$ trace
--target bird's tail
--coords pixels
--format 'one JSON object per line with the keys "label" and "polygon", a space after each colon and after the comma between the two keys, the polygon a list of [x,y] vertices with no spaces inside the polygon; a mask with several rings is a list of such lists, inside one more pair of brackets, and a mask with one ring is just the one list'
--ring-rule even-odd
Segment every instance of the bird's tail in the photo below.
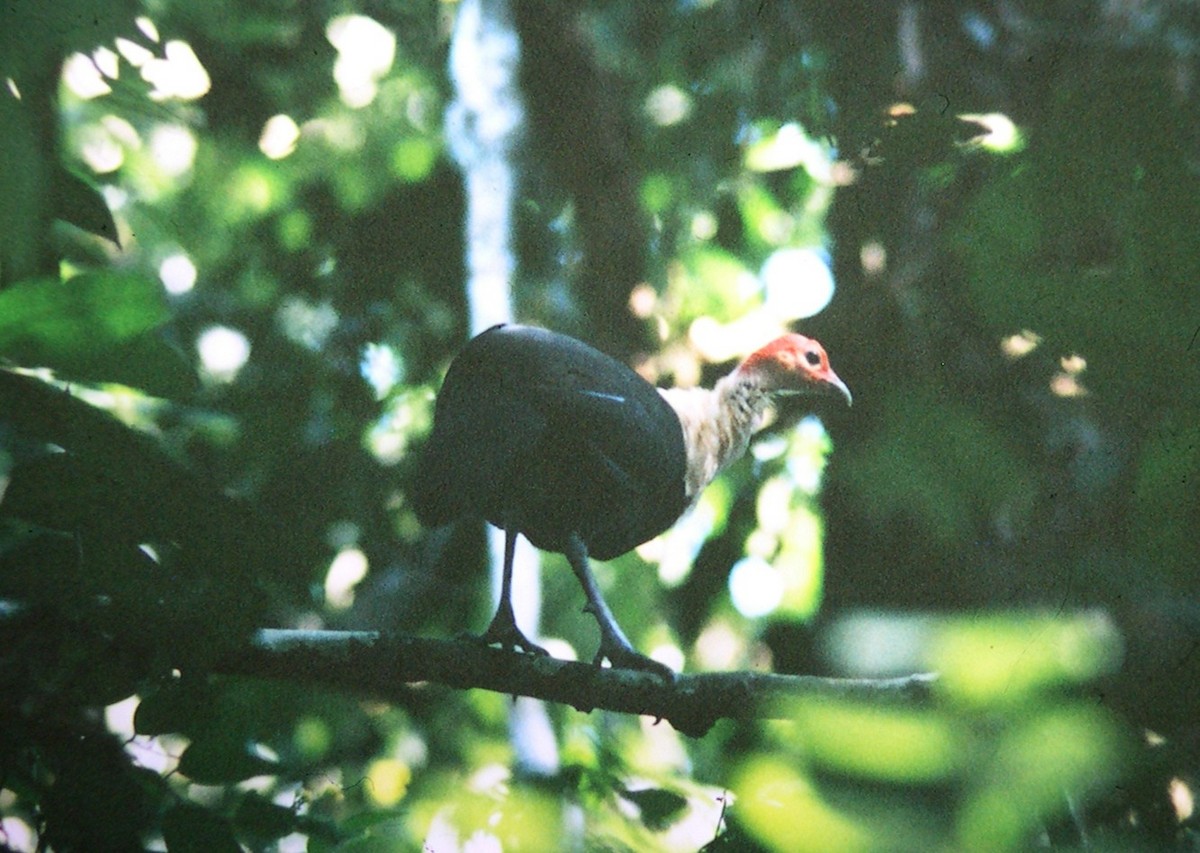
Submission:
{"label": "bird's tail", "polygon": [[450,486],[444,472],[444,467],[429,462],[431,454],[427,451],[416,468],[415,474],[410,485],[409,496],[413,508],[418,519],[422,525],[429,528],[442,526],[459,517],[463,511],[461,497],[456,490]]}

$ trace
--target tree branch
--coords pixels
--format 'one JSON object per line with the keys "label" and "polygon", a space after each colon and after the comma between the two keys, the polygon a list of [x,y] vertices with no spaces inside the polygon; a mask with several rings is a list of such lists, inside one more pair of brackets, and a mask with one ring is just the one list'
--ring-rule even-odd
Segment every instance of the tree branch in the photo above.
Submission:
{"label": "tree branch", "polygon": [[788,700],[809,699],[919,702],[929,697],[936,675],[921,674],[889,679],[848,679],[747,672],[681,674],[671,685],[649,673],[615,669],[492,648],[469,640],[439,640],[369,631],[312,631],[263,629],[244,652],[217,665],[222,673],[305,681],[395,701],[404,701],[416,682],[433,682],[460,689],[477,688],[506,694],[528,696],[569,705],[585,713],[597,709],[652,716],[669,721],[676,729],[694,738],[704,735],[718,719],[779,719],[787,717]]}

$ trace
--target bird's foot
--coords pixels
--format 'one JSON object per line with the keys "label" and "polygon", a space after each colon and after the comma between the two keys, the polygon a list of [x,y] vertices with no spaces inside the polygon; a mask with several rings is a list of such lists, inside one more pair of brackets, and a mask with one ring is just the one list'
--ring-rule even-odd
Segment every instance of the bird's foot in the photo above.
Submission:
{"label": "bird's foot", "polygon": [[527,637],[513,622],[499,618],[494,619],[485,632],[474,638],[486,646],[498,645],[503,649],[542,656],[549,656],[548,651],[539,645],[532,642]]}
{"label": "bird's foot", "polygon": [[600,666],[603,660],[607,658],[613,667],[648,672],[661,678],[665,683],[670,684],[674,682],[676,673],[666,665],[638,652],[628,645],[614,642],[603,642],[593,661],[594,665]]}

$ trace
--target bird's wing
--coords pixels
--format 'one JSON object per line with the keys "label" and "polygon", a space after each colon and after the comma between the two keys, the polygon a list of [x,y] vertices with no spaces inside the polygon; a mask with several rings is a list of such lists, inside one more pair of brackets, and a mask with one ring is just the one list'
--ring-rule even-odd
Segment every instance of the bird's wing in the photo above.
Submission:
{"label": "bird's wing", "polygon": [[596,556],[605,559],[633,548],[672,524],[684,506],[684,456],[681,428],[673,412],[650,386],[639,379],[623,389],[608,381],[585,383],[577,374],[565,380],[558,378],[529,387],[535,398],[529,401],[545,418],[545,431],[537,453],[546,455],[547,470],[562,471],[567,479],[559,485],[574,498],[588,506],[580,533]]}
{"label": "bird's wing", "polygon": [[438,398],[433,429],[414,485],[414,505],[424,523],[441,523],[463,514],[478,514],[498,523],[513,518],[530,539],[556,547],[571,533],[581,535],[596,555],[605,560],[646,540],[670,525],[684,507],[683,486],[686,453],[679,419],[654,388],[625,365],[574,339],[539,329],[507,325],[487,331],[468,344],[451,365]]}
{"label": "bird's wing", "polygon": [[631,430],[644,415],[638,402],[620,394],[587,388],[565,387],[551,383],[540,385],[536,406],[546,420],[547,438],[572,449],[581,468],[598,468],[592,475],[605,473],[610,481],[608,488],[617,492],[629,492],[637,487],[637,454],[631,459],[628,452],[636,434]]}

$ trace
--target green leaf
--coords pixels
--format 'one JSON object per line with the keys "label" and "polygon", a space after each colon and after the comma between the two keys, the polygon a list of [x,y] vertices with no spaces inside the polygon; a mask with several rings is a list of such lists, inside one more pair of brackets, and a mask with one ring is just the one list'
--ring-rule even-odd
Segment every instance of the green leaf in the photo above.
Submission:
{"label": "green leaf", "polygon": [[138,770],[127,766],[108,738],[104,743],[88,744],[82,736],[76,746],[80,754],[71,756],[70,761],[57,772],[53,785],[44,794],[41,804],[43,849],[64,850],[131,850],[137,838],[144,833],[151,818],[146,787]]}
{"label": "green leaf", "polygon": [[687,804],[686,798],[675,792],[659,788],[635,790],[624,790],[620,792],[621,796],[638,806],[641,813],[641,820],[652,831],[662,831],[666,829],[680,817]]}
{"label": "green leaf", "polygon": [[65,377],[88,381],[117,381],[164,396],[177,396],[195,386],[195,374],[179,353],[152,332],[171,317],[158,283],[138,275],[107,271],[80,275],[66,281],[48,278],[26,280],[0,292],[0,355],[25,366],[51,367]]}
{"label": "green leaf", "polygon": [[90,348],[128,340],[165,322],[170,317],[161,289],[155,282],[139,275],[108,271],[82,274],[65,281],[49,278],[32,279],[20,282],[0,293],[0,352],[17,357],[24,350],[71,351],[86,343]]}
{"label": "green leaf", "polygon": [[[71,377],[84,381],[106,381],[115,382],[142,390],[151,395],[166,398],[179,398],[190,394],[198,385],[196,371],[183,354],[155,332],[148,332],[96,355],[90,363],[74,366],[69,372]],[[61,373],[69,373],[65,368]]]}
{"label": "green leaf", "polygon": [[60,166],[55,175],[57,195],[55,199],[55,216],[90,233],[108,239],[119,247],[120,243],[115,222],[107,204],[99,191],[80,177]]}
{"label": "green leaf", "polygon": [[142,699],[134,713],[134,729],[140,735],[159,735],[169,733],[181,733],[193,735],[204,730],[213,715],[214,693],[206,682],[195,679],[186,679],[173,682]]}
{"label": "green leaf", "polygon": [[227,820],[207,809],[189,804],[178,804],[164,815],[162,826],[163,837],[169,853],[221,853],[225,851],[240,853],[241,849],[234,836]]}
{"label": "green leaf", "polygon": [[[86,594],[79,583],[78,560],[78,546],[69,534],[48,530],[38,525],[28,525],[34,533],[6,542],[0,557],[0,596],[29,603],[42,604],[52,603],[61,610],[72,610],[86,607]],[[28,520],[13,515],[10,519],[14,527]],[[7,496],[3,505],[6,514],[12,511]]]}
{"label": "green leaf", "polygon": [[253,753],[249,742],[239,738],[219,735],[215,737],[197,740],[190,744],[181,756],[178,769],[181,774],[200,784],[217,785],[238,782],[251,777],[277,772],[276,765]]}
{"label": "green leaf", "polygon": [[248,792],[239,804],[234,820],[236,825],[241,831],[262,841],[270,841],[284,836],[296,831],[298,822],[296,814],[292,810],[268,801],[253,792]]}

